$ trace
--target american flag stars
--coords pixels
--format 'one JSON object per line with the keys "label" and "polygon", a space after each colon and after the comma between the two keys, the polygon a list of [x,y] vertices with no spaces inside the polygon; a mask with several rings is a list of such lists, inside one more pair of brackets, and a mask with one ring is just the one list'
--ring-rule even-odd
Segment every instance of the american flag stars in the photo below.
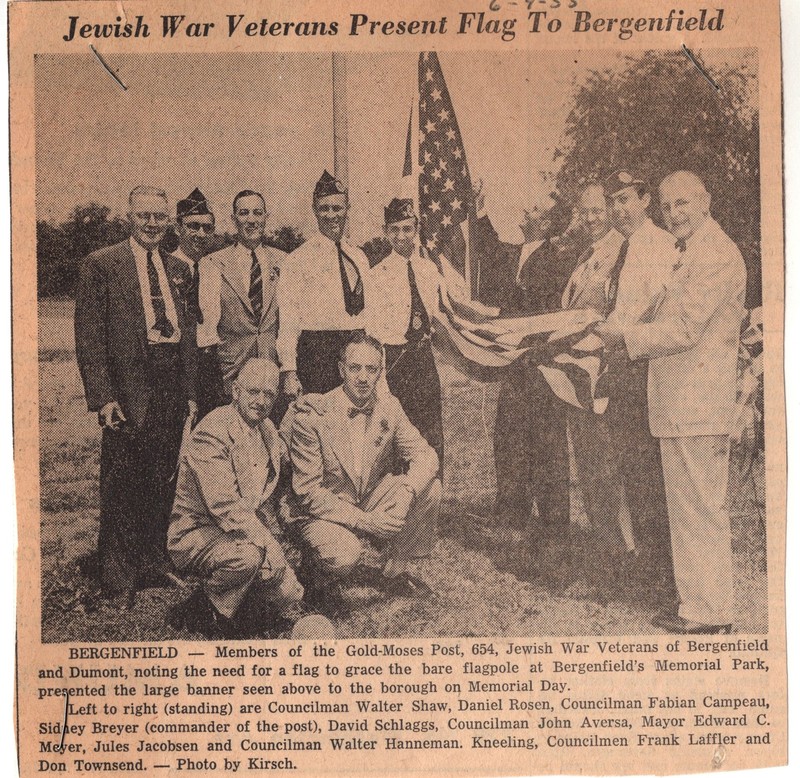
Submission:
{"label": "american flag stars", "polygon": [[472,202],[473,193],[461,135],[451,100],[436,52],[422,53],[419,64],[420,106],[419,117],[420,139],[419,151],[421,236],[424,244],[431,250],[443,250],[453,237],[455,231],[468,216],[468,208],[464,205]]}

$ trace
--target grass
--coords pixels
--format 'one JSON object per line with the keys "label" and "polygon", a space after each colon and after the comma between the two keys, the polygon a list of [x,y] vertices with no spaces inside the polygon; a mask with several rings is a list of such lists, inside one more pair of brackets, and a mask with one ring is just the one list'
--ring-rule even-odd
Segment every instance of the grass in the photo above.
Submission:
{"label": "grass", "polygon": [[[497,393],[497,385],[476,383],[446,367],[442,369],[446,439],[445,494],[438,542],[433,557],[419,562],[417,572],[431,584],[438,596],[430,600],[385,599],[371,589],[350,589],[350,612],[335,622],[339,636],[370,638],[623,634],[653,634],[649,623],[658,589],[650,579],[598,586],[590,583],[608,571],[597,570],[592,533],[587,527],[576,484],[572,484],[573,541],[570,558],[560,553],[536,554],[519,532],[499,530],[491,513],[495,490],[491,440]],[[114,610],[100,597],[95,582],[84,574],[79,562],[97,546],[98,508],[99,430],[94,416],[86,412],[74,354],[57,359],[40,350],[41,525],[42,549],[42,641],[141,641],[194,639],[200,636],[174,630],[164,622],[167,610],[187,595],[178,589],[149,589],[139,593],[131,611]],[[758,458],[752,474],[741,473],[736,459],[729,482],[736,578],[736,629],[741,632],[767,632],[767,587],[764,523],[759,514],[764,502],[763,458]],[[43,342],[48,343],[47,329],[69,327],[63,316],[68,309],[61,304],[40,319]]]}

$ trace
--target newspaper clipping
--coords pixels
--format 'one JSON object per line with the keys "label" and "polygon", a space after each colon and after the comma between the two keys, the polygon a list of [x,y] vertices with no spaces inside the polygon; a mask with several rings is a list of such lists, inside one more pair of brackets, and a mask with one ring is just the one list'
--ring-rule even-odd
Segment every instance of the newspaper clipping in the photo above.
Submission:
{"label": "newspaper clipping", "polygon": [[783,341],[783,218],[779,3],[738,0],[439,0],[435,2],[62,1],[9,5],[14,421],[19,536],[16,695],[20,774],[224,774],[507,775],[701,772],[782,765],[787,755]]}

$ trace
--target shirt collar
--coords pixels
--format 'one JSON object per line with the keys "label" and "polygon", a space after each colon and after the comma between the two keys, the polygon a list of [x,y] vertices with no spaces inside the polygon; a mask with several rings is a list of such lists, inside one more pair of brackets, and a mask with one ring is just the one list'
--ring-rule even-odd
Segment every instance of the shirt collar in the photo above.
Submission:
{"label": "shirt collar", "polygon": [[646,236],[655,226],[650,218],[648,216],[643,223],[628,239],[629,244],[645,239]]}
{"label": "shirt collar", "polygon": [[[345,415],[347,415],[350,408],[352,407],[356,407],[347,395],[340,384],[338,402]],[[374,410],[378,403],[377,390],[373,395],[373,397],[364,405],[371,406]]]}
{"label": "shirt collar", "polygon": [[[148,249],[146,249],[131,236],[129,239],[130,246],[135,258],[139,258],[146,260]],[[154,256],[158,254],[158,245],[155,248],[150,250]]]}
{"label": "shirt collar", "polygon": [[602,250],[607,244],[619,241],[621,242],[622,238],[621,234],[617,230],[612,227],[599,239],[592,244],[594,251]]}

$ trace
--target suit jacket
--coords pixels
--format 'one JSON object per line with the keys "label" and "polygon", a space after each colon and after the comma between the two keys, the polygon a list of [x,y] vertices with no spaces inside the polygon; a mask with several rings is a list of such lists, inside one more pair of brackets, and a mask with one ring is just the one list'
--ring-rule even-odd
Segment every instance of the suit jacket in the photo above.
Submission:
{"label": "suit jacket", "polygon": [[[126,241],[98,250],[85,258],[81,265],[76,299],[75,320],[76,355],[85,391],[89,411],[99,411],[107,402],[118,401],[130,423],[140,426],[145,419],[151,394],[147,365],[148,340],[141,289],[130,241]],[[194,399],[197,367],[195,324],[193,313],[187,309],[186,291],[191,283],[190,271],[184,263],[168,254],[161,253],[181,332],[179,345],[182,363],[181,390],[187,399]]]}
{"label": "suit jacket", "polygon": [[503,316],[519,316],[532,315],[559,310],[561,306],[561,297],[576,263],[576,258],[568,250],[561,250],[549,240],[545,240],[524,262],[518,274],[519,278],[512,290],[508,301],[500,307]]}
{"label": "suit jacket", "polygon": [[478,258],[480,265],[480,276],[478,280],[477,298],[484,304],[500,308],[507,305],[515,287],[515,282],[521,246],[501,241],[488,216],[484,214],[470,225],[470,243],[473,256]]}
{"label": "suit jacket", "polygon": [[667,438],[730,434],[735,414],[737,362],[746,283],[746,272],[741,252],[711,217],[688,239],[686,249],[668,281],[648,322],[629,325],[624,332],[627,349],[631,359],[648,358],[648,400],[650,429],[654,436]]}
{"label": "suit jacket", "polygon": [[265,484],[254,484],[249,448],[246,443],[244,423],[236,407],[231,404],[214,409],[199,422],[181,456],[176,492],[168,534],[168,549],[178,569],[185,568],[192,560],[218,538],[221,531],[264,548],[265,532],[275,538],[279,533],[274,497],[280,474],[282,443],[273,425],[266,419],[259,427],[272,466]]}
{"label": "suit jacket", "polygon": [[562,295],[562,308],[581,309],[590,308],[605,314],[608,304],[608,288],[609,276],[617,261],[623,240],[623,236],[613,228],[582,253]]}
{"label": "suit jacket", "polygon": [[261,265],[264,302],[260,319],[256,320],[249,296],[249,283],[244,283],[240,267],[234,256],[239,247],[235,244],[203,257],[200,264],[201,284],[201,293],[208,298],[213,294],[215,304],[207,314],[204,307],[204,332],[216,322],[216,333],[218,341],[218,356],[226,391],[230,395],[231,385],[245,362],[252,357],[262,357],[277,363],[276,341],[278,326],[278,305],[276,290],[284,253],[272,247],[263,246],[259,248],[259,260]]}
{"label": "suit jacket", "polygon": [[355,528],[364,514],[360,507],[385,475],[390,474],[397,456],[409,464],[405,478],[417,494],[421,491],[438,473],[438,456],[409,420],[395,397],[387,392],[379,394],[366,431],[363,467],[363,487],[359,490],[359,479],[355,473],[347,412],[350,404],[342,388],[338,387],[324,395],[310,395],[309,399],[322,413],[313,410],[297,413],[292,424],[290,454],[293,471],[293,488],[304,510],[313,517]]}

